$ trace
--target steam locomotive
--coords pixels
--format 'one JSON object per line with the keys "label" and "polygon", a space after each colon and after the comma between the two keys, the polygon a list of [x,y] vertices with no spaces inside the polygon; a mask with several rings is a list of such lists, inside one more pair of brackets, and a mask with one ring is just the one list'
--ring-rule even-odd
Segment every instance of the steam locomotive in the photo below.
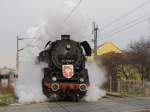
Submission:
{"label": "steam locomotive", "polygon": [[87,91],[87,87],[89,86],[89,81],[88,70],[85,68],[86,56],[90,56],[91,54],[91,48],[87,41],[80,42],[76,42],[76,41],[70,39],[70,35],[61,35],[61,40],[57,40],[52,42],[50,41],[47,43],[44,50],[40,52],[38,58],[39,62],[44,62],[48,63],[48,67],[44,68],[43,69],[44,76],[42,82],[42,86],[43,92],[48,98],[63,99],[69,98],[74,101],[77,101],[85,96]]}

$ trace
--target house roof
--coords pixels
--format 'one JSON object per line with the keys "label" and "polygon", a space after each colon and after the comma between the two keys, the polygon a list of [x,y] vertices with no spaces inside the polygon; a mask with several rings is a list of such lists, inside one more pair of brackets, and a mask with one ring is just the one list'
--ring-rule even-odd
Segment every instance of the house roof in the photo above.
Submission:
{"label": "house roof", "polygon": [[[106,42],[98,46],[97,51],[97,55],[100,56],[105,55],[109,53],[122,53],[123,51],[116,46],[116,45],[111,42]],[[92,55],[86,58],[90,61],[93,61],[94,59],[94,55],[92,52]]]}
{"label": "house roof", "polygon": [[9,69],[5,68],[0,68],[0,75],[8,75],[10,71]]}
{"label": "house roof", "polygon": [[122,50],[117,47],[116,45],[111,42],[106,42],[98,46],[97,51],[97,55],[103,55],[111,52],[118,53],[122,53]]}

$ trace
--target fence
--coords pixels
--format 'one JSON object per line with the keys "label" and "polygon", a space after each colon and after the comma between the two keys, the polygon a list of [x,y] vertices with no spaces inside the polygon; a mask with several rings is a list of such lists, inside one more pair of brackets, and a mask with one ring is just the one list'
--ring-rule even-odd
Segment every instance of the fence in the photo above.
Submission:
{"label": "fence", "polygon": [[129,80],[125,80],[127,81],[118,81],[118,92],[134,93],[138,94],[139,92],[139,94],[144,91],[144,85],[143,81]]}
{"label": "fence", "polygon": [[109,81],[108,88],[109,91],[112,92],[116,92],[125,93],[137,95],[148,96],[150,96],[150,82],[146,81],[130,80],[120,80],[118,81]]}

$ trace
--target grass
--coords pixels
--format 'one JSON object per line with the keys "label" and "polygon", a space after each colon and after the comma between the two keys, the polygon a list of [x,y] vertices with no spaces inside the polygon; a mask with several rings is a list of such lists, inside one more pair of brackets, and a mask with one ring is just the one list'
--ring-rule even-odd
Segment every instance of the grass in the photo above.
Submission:
{"label": "grass", "polygon": [[15,95],[14,90],[12,86],[10,86],[6,88],[0,88],[0,106],[5,106],[10,104],[18,102],[17,101],[17,97]]}
{"label": "grass", "polygon": [[11,94],[0,94],[0,106],[3,106],[8,105],[14,103],[18,102],[17,101],[17,99],[15,95]]}
{"label": "grass", "polygon": [[123,92],[122,91],[121,96],[125,97],[132,96],[144,96],[143,92]]}

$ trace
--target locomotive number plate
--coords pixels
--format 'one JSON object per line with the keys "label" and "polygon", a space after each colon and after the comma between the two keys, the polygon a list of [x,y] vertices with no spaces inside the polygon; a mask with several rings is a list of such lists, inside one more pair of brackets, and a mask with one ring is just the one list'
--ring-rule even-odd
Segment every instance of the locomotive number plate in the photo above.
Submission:
{"label": "locomotive number plate", "polygon": [[62,65],[62,69],[63,75],[65,78],[72,78],[74,74],[74,70],[73,65]]}

